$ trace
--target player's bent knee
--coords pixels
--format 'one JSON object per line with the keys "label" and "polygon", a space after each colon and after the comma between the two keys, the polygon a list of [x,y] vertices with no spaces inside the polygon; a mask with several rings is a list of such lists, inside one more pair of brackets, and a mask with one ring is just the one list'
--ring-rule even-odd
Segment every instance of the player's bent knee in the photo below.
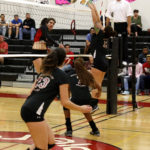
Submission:
{"label": "player's bent knee", "polygon": [[54,144],[48,144],[48,149],[50,149],[54,147],[56,145]]}

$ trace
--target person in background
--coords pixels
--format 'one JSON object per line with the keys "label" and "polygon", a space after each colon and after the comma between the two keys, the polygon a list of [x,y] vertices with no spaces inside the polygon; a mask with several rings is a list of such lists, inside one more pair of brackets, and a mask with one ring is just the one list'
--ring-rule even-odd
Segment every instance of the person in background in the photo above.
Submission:
{"label": "person in background", "polygon": [[146,57],[149,53],[150,54],[149,48],[148,47],[144,47],[141,54],[139,54],[139,62],[143,64],[146,62]]}
{"label": "person in background", "polygon": [[1,56],[4,54],[8,54],[8,46],[7,42],[4,41],[4,36],[2,35],[0,35],[0,56],[1,54],[0,59],[0,64],[3,64],[4,62],[4,58]]}
{"label": "person in background", "polygon": [[26,18],[23,22],[23,28],[20,29],[19,35],[19,39],[22,40],[23,38],[23,34],[30,34],[30,40],[32,40],[33,42],[34,38],[34,37],[36,33],[35,27],[35,23],[34,18],[33,20],[30,16],[30,13],[26,13]]}
{"label": "person in background", "polygon": [[[136,95],[138,93],[140,82],[140,76],[142,75],[143,71],[142,64],[138,62],[138,58],[136,58],[136,74],[135,72],[136,78]],[[121,94],[126,95],[130,94],[129,93],[129,85],[128,84],[130,80],[131,82],[132,78],[132,67],[128,67],[128,76],[125,76],[124,79],[124,92]],[[131,64],[130,64],[128,65],[133,65]]]}
{"label": "person in background", "polygon": [[[73,61],[74,61],[74,57],[67,57],[64,63],[64,65],[61,69],[64,71],[68,71],[72,69]],[[65,47],[66,55],[74,55],[74,53],[70,50],[70,46],[71,45],[67,44],[63,47]]]}
{"label": "person in background", "polygon": [[5,37],[6,36],[6,32],[7,30],[8,24],[5,19],[5,15],[4,14],[1,14],[0,18],[1,16],[0,25],[0,34],[1,34]]}
{"label": "person in background", "polygon": [[84,51],[85,54],[88,53],[88,50],[91,43],[92,36],[95,32],[95,31],[94,27],[91,27],[90,30],[90,34],[89,32],[86,36],[86,40],[85,53]]}
{"label": "person in background", "polygon": [[140,87],[141,93],[140,91],[139,95],[145,95],[146,93],[145,89],[149,89],[148,94],[150,94],[150,55],[149,53],[146,57],[146,61],[143,65],[143,73],[140,77]]}
{"label": "person in background", "polygon": [[135,15],[131,17],[131,32],[135,33],[136,38],[142,30],[142,27],[141,16],[139,16],[139,10],[134,9],[136,10],[133,11],[134,14]]}
{"label": "person in background", "polygon": [[[123,41],[123,49],[122,56],[119,55],[120,59],[123,59],[123,61],[127,61],[128,58],[127,49],[128,51],[127,47],[128,43],[127,45],[127,35],[130,35],[131,33],[131,17],[133,13],[132,12],[129,2],[128,2],[125,0],[115,0],[111,2],[110,2],[107,9],[106,16],[107,17],[106,26],[109,26],[110,20],[112,18],[112,14],[113,14],[114,22],[114,29],[120,37],[121,34]],[[122,63],[122,60],[119,61]]]}
{"label": "person in background", "polygon": [[14,14],[14,18],[9,25],[8,39],[9,38],[10,39],[12,35],[12,31],[15,31],[16,35],[15,33],[15,38],[18,39],[19,31],[19,30],[23,30],[21,29],[22,25],[22,20],[18,18],[20,17],[16,14],[15,16]]}

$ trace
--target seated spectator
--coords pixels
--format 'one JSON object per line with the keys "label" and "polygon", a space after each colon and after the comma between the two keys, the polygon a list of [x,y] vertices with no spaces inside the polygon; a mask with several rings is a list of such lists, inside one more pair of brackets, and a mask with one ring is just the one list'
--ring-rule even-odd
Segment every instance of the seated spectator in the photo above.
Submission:
{"label": "seated spectator", "polygon": [[149,89],[149,93],[147,94],[150,94],[150,53],[148,56],[147,54],[146,61],[143,65],[143,73],[140,77],[140,87],[141,91],[139,95],[145,95],[146,94],[145,90],[148,89]]}
{"label": "seated spectator", "polygon": [[6,23],[5,16],[4,14],[1,14],[0,27],[0,34],[1,34],[5,37],[6,36],[6,32],[7,30],[8,24]]}
{"label": "seated spectator", "polygon": [[150,54],[149,48],[148,47],[144,47],[141,54],[139,54],[139,62],[143,64],[146,62],[146,57],[149,53]]}
{"label": "seated spectator", "polygon": [[[136,73],[135,71],[136,79],[136,95],[138,93],[140,82],[140,76],[143,72],[142,64],[138,62],[138,57],[136,60]],[[132,79],[132,67],[128,67],[128,76],[125,76],[124,79],[124,92],[121,94],[125,95],[129,94],[129,83],[128,85],[129,81],[133,80]],[[131,65],[133,64],[128,64]]]}
{"label": "seated spectator", "polygon": [[4,36],[0,35],[0,56],[1,54],[0,59],[0,64],[3,64],[4,62],[4,57],[3,59],[2,54],[8,54],[8,45],[4,40]]}
{"label": "seated spectator", "polygon": [[134,16],[131,17],[131,31],[136,35],[134,36],[138,36],[138,35],[142,30],[141,16],[139,16],[138,12],[139,14],[139,10],[134,10],[133,13],[134,11]]}
{"label": "seated spectator", "polygon": [[34,40],[34,37],[36,33],[35,27],[35,23],[34,18],[33,20],[30,16],[30,13],[26,13],[26,19],[24,21],[22,26],[24,27],[20,29],[19,34],[19,39],[22,40],[23,38],[23,34],[30,34],[30,39],[33,40]]}
{"label": "seated spectator", "polygon": [[[64,66],[62,68],[63,71],[68,71],[72,69],[72,68],[74,57],[70,57],[66,58],[66,59],[64,63]],[[67,44],[63,47],[65,47],[66,55],[73,55],[75,54],[71,51],[70,50],[70,46],[71,45]]]}
{"label": "seated spectator", "polygon": [[86,36],[86,42],[85,53],[88,53],[88,50],[91,43],[92,36],[95,32],[95,30],[92,26],[90,29],[90,34],[89,32]]}
{"label": "seated spectator", "polygon": [[119,68],[118,75],[118,93],[122,93],[120,92],[124,91],[124,77],[127,76],[128,73],[127,68],[127,63],[125,62],[122,63],[123,67],[124,68]]}
{"label": "seated spectator", "polygon": [[18,39],[19,31],[20,29],[21,31],[22,24],[22,20],[18,18],[20,17],[18,15],[14,15],[14,18],[9,25],[8,39],[9,37],[10,39],[12,35],[12,31],[13,31],[17,34],[15,34],[15,38]]}

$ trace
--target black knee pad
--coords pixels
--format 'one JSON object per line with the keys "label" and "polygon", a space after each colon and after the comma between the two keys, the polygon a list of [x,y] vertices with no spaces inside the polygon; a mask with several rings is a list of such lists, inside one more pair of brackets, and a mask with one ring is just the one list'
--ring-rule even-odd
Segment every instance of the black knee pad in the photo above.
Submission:
{"label": "black knee pad", "polygon": [[40,149],[36,147],[35,146],[34,150],[43,150],[41,149]]}
{"label": "black knee pad", "polygon": [[70,110],[68,109],[64,107],[63,106],[63,110]]}
{"label": "black knee pad", "polygon": [[48,149],[50,149],[54,147],[56,145],[54,144],[48,144]]}

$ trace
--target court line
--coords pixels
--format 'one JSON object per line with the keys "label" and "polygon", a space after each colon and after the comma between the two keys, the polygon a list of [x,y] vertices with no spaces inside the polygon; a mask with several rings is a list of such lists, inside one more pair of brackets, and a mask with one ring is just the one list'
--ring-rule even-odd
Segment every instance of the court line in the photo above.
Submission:
{"label": "court line", "polygon": [[[82,122],[81,122],[77,124],[71,126],[74,127],[80,125],[84,123],[85,123],[89,122],[87,120]],[[104,117],[109,116],[109,114],[104,114],[106,115],[100,116],[99,117],[92,119],[95,121],[97,119]],[[66,128],[59,129],[54,132],[57,132],[61,131],[67,128],[65,127]],[[119,112],[123,111],[127,109],[130,109],[132,107],[126,107],[128,108],[118,111]],[[78,130],[76,129],[74,130],[72,131],[74,131]],[[86,125],[87,128],[89,125]],[[133,111],[133,110],[132,109],[132,111]],[[117,116],[117,115],[116,114],[116,116]],[[111,118],[111,117],[110,116],[110,118]],[[105,119],[104,118],[104,120],[105,120]]]}
{"label": "court line", "polygon": [[14,147],[15,146],[20,144],[17,144],[19,143],[15,144],[5,147],[1,149],[0,150],[4,150],[8,148]]}
{"label": "court line", "polygon": [[[129,111],[128,111],[124,113],[113,116],[106,119],[105,119],[95,122],[97,124],[101,122],[107,121],[114,118],[124,115],[128,113],[133,112],[133,110]],[[72,131],[76,131],[87,127],[90,125],[86,125],[86,126],[81,127],[74,130]],[[137,108],[140,109],[145,107],[140,107],[142,108]],[[94,119],[93,118],[93,120],[94,120]]]}

